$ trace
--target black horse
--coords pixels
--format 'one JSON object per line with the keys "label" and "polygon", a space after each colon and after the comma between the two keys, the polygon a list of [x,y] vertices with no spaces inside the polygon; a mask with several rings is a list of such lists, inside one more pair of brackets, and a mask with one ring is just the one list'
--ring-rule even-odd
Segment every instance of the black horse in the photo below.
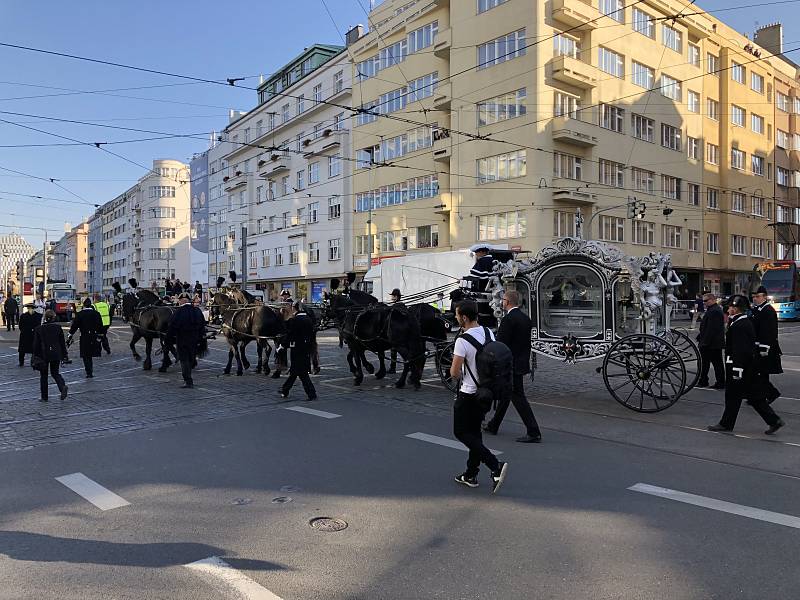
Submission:
{"label": "black horse", "polygon": [[166,306],[156,294],[148,290],[140,290],[135,293],[124,294],[122,302],[123,318],[130,324],[133,335],[130,345],[133,357],[137,361],[141,360],[141,356],[137,353],[135,345],[140,339],[144,338],[146,345],[146,356],[143,366],[143,370],[150,370],[152,366],[152,344],[154,339],[159,339],[162,351],[162,363],[159,369],[160,372],[166,372],[171,363],[170,354],[174,355],[177,363],[177,353],[174,347],[166,342],[166,336],[175,308],[170,306]]}

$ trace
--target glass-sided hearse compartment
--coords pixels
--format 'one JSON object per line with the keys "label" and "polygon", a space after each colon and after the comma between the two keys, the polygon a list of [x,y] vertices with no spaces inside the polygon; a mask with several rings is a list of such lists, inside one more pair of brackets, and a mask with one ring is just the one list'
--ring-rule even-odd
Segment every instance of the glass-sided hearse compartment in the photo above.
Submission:
{"label": "glass-sided hearse compartment", "polygon": [[539,300],[538,329],[539,337],[560,339],[566,336],[572,336],[583,339],[602,338],[604,327],[603,314],[604,292],[604,284],[600,274],[588,266],[577,264],[561,264],[552,267],[543,272],[538,284],[537,296]]}

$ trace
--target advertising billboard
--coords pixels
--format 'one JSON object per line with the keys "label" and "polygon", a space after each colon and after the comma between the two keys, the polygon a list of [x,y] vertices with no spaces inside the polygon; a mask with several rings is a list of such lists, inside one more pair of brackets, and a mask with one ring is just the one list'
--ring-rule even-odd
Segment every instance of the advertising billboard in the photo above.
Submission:
{"label": "advertising billboard", "polygon": [[190,219],[190,245],[191,279],[205,284],[209,281],[208,272],[209,224],[209,217],[208,198],[209,194],[208,169],[208,157],[207,153],[193,159],[190,164],[191,174],[190,192],[191,196]]}

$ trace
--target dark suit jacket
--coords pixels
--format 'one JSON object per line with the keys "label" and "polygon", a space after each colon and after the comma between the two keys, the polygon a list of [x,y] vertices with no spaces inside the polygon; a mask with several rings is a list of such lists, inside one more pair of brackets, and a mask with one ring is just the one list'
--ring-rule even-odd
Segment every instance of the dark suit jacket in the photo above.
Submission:
{"label": "dark suit jacket", "polygon": [[93,308],[85,308],[76,313],[69,331],[72,336],[76,331],[80,330],[80,357],[99,357],[101,354],[101,347],[97,337],[103,332],[102,319],[98,311]]}
{"label": "dark suit jacket", "polygon": [[514,308],[501,321],[497,334],[496,339],[509,347],[514,358],[514,374],[526,374],[530,372],[531,332],[532,326],[530,318],[519,308]]}
{"label": "dark suit jacket", "polygon": [[18,325],[20,330],[18,350],[21,353],[33,353],[34,334],[35,330],[41,323],[42,315],[36,313],[30,314],[26,312],[20,316]]}
{"label": "dark suit jacket", "polygon": [[67,356],[67,350],[63,330],[59,324],[54,322],[50,322],[37,327],[34,333],[33,355],[38,356],[47,362],[59,362]]}
{"label": "dark suit jacket", "polygon": [[179,357],[192,358],[196,355],[199,345],[205,335],[206,322],[201,310],[190,304],[186,304],[179,307],[175,312],[170,322],[167,337],[168,342],[176,344]]}
{"label": "dark suit jacket", "polygon": [[713,304],[706,312],[700,324],[700,329],[697,338],[699,347],[706,347],[714,349],[720,349],[725,348],[725,323],[722,308],[719,304]]}
{"label": "dark suit jacket", "polygon": [[732,368],[736,367],[744,369],[742,380],[748,389],[752,386],[756,368],[755,346],[756,334],[752,319],[744,315],[730,318],[726,339],[726,374],[732,381]]}
{"label": "dark suit jacket", "polygon": [[291,362],[290,369],[290,373],[308,373],[311,369],[311,360],[312,344],[315,334],[313,320],[305,313],[299,313],[286,322],[287,332],[283,343],[289,345]]}
{"label": "dark suit jacket", "polygon": [[771,347],[767,356],[759,359],[759,370],[764,373],[771,374],[778,374],[783,372],[780,357],[782,354],[778,341],[778,319],[777,314],[773,306],[769,302],[752,309],[752,319],[755,330],[757,342]]}

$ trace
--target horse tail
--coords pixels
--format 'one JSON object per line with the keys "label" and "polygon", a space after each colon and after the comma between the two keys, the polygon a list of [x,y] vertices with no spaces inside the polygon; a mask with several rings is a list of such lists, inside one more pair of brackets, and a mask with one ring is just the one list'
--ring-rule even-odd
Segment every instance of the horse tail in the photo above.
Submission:
{"label": "horse tail", "polygon": [[200,340],[197,346],[197,355],[199,358],[203,358],[208,355],[209,351],[208,340],[204,335]]}

